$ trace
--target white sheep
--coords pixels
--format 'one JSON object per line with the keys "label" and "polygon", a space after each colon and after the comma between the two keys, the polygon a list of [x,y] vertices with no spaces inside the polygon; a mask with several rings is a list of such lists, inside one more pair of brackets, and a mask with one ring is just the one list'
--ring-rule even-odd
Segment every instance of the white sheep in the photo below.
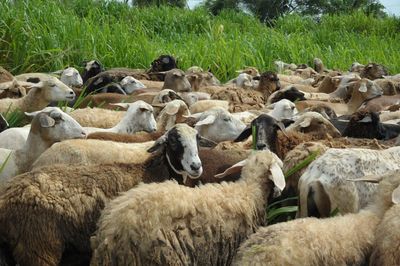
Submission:
{"label": "white sheep", "polygon": [[157,128],[155,119],[153,113],[153,107],[147,103],[140,100],[133,103],[119,103],[113,104],[127,109],[125,114],[118,124],[111,128],[103,129],[99,128],[85,127],[87,134],[95,132],[108,132],[128,134],[132,134],[139,131],[144,131],[151,132],[156,131]]}
{"label": "white sheep", "polygon": [[55,107],[48,107],[43,111],[26,115],[34,115],[31,128],[25,145],[19,150],[0,149],[0,162],[5,165],[0,174],[0,180],[4,181],[4,180],[12,177],[20,173],[25,172],[29,169],[32,164],[44,151],[50,147],[53,143],[68,139],[85,138],[86,136],[82,127],[71,117]]}
{"label": "white sheep", "polygon": [[280,121],[284,119],[291,119],[298,113],[295,104],[289,100],[285,99],[283,99],[270,105],[266,108],[271,109],[268,113],[268,114],[273,117],[277,120]]}
{"label": "white sheep", "polygon": [[[93,250],[91,265],[111,265],[112,261],[122,265],[170,265],[178,263],[185,265],[229,265],[238,245],[263,222],[265,214],[265,207],[268,198],[274,189],[274,185],[280,190],[286,184],[281,170],[282,162],[272,153],[268,151],[258,151],[251,155],[242,170],[241,177],[237,182],[224,182],[220,184],[208,184],[193,188],[184,187],[173,181],[168,181],[158,184],[142,184],[128,191],[112,201],[104,210],[98,224],[98,230],[91,242]],[[236,169],[242,162],[227,170]]]}
{"label": "white sheep", "polygon": [[[398,204],[400,200],[400,171],[394,171],[373,179],[383,179],[379,184],[377,193],[374,202],[356,214],[349,214],[325,219],[307,218],[276,224],[266,227],[261,227],[242,244],[234,258],[234,265],[244,266],[249,265],[366,265],[369,256],[374,246],[375,230],[384,213],[394,204]],[[395,247],[392,254],[388,253],[386,257],[391,257],[398,253],[398,242],[386,242],[391,248]],[[398,265],[399,261],[384,264],[382,262],[369,265]],[[393,228],[387,227],[388,231]]]}
{"label": "white sheep", "polygon": [[234,117],[234,116],[224,109],[219,107],[215,107],[202,113],[199,117],[195,126],[200,135],[204,137],[213,141],[218,142],[236,139],[246,126],[242,121]]}
{"label": "white sheep", "polygon": [[[75,95],[74,91],[67,86],[56,78],[45,74],[37,74],[31,79],[35,79],[39,83],[32,83],[31,88],[27,95],[21,98],[15,99],[5,98],[7,99],[0,99],[0,112],[5,113],[3,112],[12,111],[18,109],[25,112],[31,112],[43,109],[52,101],[62,101],[66,100],[70,101],[74,99]],[[19,75],[15,77],[18,81],[20,77],[22,81],[30,81],[29,74],[22,74],[26,76]],[[38,80],[40,77],[40,81]]]}
{"label": "white sheep", "polygon": [[310,164],[308,168],[300,178],[298,187],[299,189],[299,217],[306,217],[311,215],[315,216],[328,217],[333,210],[337,209],[341,214],[352,212],[356,212],[367,205],[370,201],[376,189],[375,185],[360,183],[353,183],[346,180],[353,179],[367,175],[376,174],[382,174],[387,171],[400,169],[399,161],[400,159],[400,147],[393,147],[385,150],[376,150],[356,148],[338,149],[329,149],[320,157]]}
{"label": "white sheep", "polygon": [[61,71],[60,80],[66,85],[70,87],[80,87],[83,85],[83,81],[81,76],[80,75],[78,70],[72,67],[68,67]]}
{"label": "white sheep", "polygon": [[131,94],[136,91],[138,90],[145,89],[146,87],[142,82],[138,80],[131,76],[126,76],[119,82],[122,88],[127,94]]}

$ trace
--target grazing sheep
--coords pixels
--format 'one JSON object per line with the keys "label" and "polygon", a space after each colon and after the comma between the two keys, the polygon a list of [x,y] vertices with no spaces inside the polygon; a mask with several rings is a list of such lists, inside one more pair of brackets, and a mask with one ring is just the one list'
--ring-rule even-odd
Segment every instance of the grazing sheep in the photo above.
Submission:
{"label": "grazing sheep", "polygon": [[[392,171],[380,177],[370,177],[382,180],[379,184],[377,194],[374,201],[364,209],[357,213],[325,219],[305,218],[259,228],[257,232],[249,237],[240,247],[234,259],[233,265],[365,265],[372,250],[375,237],[375,230],[386,210],[400,201],[400,197],[398,192],[400,183],[400,171]],[[391,263],[386,265],[397,265],[397,263]],[[385,265],[380,263],[372,265]],[[393,247],[394,243],[389,244]]]}
{"label": "grazing sheep", "polygon": [[143,164],[121,164],[105,165],[101,164],[89,166],[52,166],[18,176],[6,185],[0,196],[0,240],[2,245],[8,245],[16,262],[21,265],[59,265],[61,258],[76,253],[80,254],[79,259],[81,264],[87,265],[90,254],[89,238],[95,231],[95,225],[101,211],[110,199],[142,182],[159,182],[172,177],[178,177],[182,180],[182,175],[189,175],[194,178],[202,173],[202,165],[199,159],[197,146],[199,141],[197,133],[194,129],[182,124],[175,127],[157,141],[148,151],[153,153]]}
{"label": "grazing sheep", "polygon": [[[375,242],[374,242],[372,254],[370,258],[370,265],[400,265],[399,245],[400,241],[400,230],[399,226],[400,224],[398,220],[399,219],[400,209],[398,198],[393,206],[388,210],[386,212],[382,220],[378,226],[375,232]],[[399,194],[399,188],[393,192],[397,197]]]}
{"label": "grazing sheep", "polygon": [[30,79],[35,79],[38,83],[32,83],[31,88],[25,97],[14,99],[0,99],[0,112],[4,113],[8,111],[6,110],[12,111],[18,109],[24,112],[31,112],[43,109],[52,101],[62,101],[66,100],[69,101],[75,99],[75,92],[59,80],[46,74],[37,73],[23,74],[15,77],[17,80],[28,81],[28,83]]}
{"label": "grazing sheep", "polygon": [[85,127],[85,131],[89,134],[95,132],[108,132],[119,133],[132,134],[141,131],[152,132],[156,130],[157,128],[153,113],[153,107],[143,101],[137,101],[133,103],[122,103],[114,104],[124,108],[128,109],[127,110],[124,117],[114,127],[105,129]]}
{"label": "grazing sheep", "polygon": [[367,78],[368,79],[373,80],[381,78],[385,78],[383,77],[389,75],[388,71],[386,67],[380,64],[372,63],[368,63],[363,69],[361,72],[360,76],[363,78]]}
{"label": "grazing sheep", "polygon": [[[264,218],[265,206],[273,193],[274,184],[279,190],[283,187],[285,182],[281,168],[281,161],[273,154],[268,151],[259,151],[250,156],[243,168],[240,179],[235,182],[216,184],[208,184],[195,188],[183,187],[172,181],[167,181],[161,184],[142,184],[130,190],[114,200],[105,208],[99,221],[97,233],[91,240],[93,254],[91,265],[110,265],[115,264],[128,265],[132,264],[143,265],[169,265],[179,263],[185,265],[226,265],[230,264],[236,249],[244,239],[263,223]],[[240,165],[236,165],[231,169],[237,169]],[[144,209],[146,214],[141,214]]]}
{"label": "grazing sheep", "polygon": [[245,129],[246,125],[238,119],[232,116],[229,112],[222,108],[218,107],[214,107],[214,108],[202,113],[199,118],[195,125],[195,129],[199,132],[200,135],[208,139],[213,141],[218,142],[229,140],[233,140],[239,136],[239,134]]}
{"label": "grazing sheep", "polygon": [[313,216],[320,217],[328,217],[333,210],[337,209],[342,214],[350,212],[356,212],[367,205],[375,191],[376,187],[369,184],[349,183],[344,179],[354,179],[365,175],[376,174],[382,174],[387,171],[400,169],[398,162],[400,158],[400,147],[394,147],[384,150],[374,150],[357,148],[337,149],[334,148],[330,149],[312,163],[301,177],[299,181],[299,217]]}
{"label": "grazing sheep", "polygon": [[62,140],[87,137],[84,130],[74,119],[57,108],[53,107],[47,107],[46,109],[40,112],[33,113],[28,115],[35,116],[32,122],[32,125],[26,142],[19,150],[0,149],[0,161],[4,167],[0,174],[0,180],[2,182],[16,175],[27,171],[35,160],[47,149],[53,144]]}

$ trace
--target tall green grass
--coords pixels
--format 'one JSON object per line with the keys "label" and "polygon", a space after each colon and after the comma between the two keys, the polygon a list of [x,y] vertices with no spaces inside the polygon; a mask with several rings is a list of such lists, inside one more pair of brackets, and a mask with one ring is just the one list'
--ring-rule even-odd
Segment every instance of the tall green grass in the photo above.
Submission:
{"label": "tall green grass", "polygon": [[4,0],[0,2],[0,64],[9,69],[15,74],[30,71],[53,71],[69,65],[79,66],[83,59],[98,59],[107,67],[123,66],[137,68],[147,68],[152,60],[161,54],[172,54],[177,57],[181,68],[198,65],[206,69],[210,68],[218,78],[225,81],[235,75],[234,71],[245,66],[256,66],[262,70],[273,69],[273,61],[277,59],[289,62],[302,63],[310,63],[314,57],[320,57],[328,68],[347,69],[354,60],[363,63],[374,61],[387,65],[392,72],[400,72],[400,33],[400,20],[394,18],[376,19],[357,12],[353,15],[323,16],[320,24],[309,18],[292,15],[277,20],[274,28],[268,27],[249,15],[226,11],[215,17],[203,9],[189,10],[168,7],[156,8],[133,8],[121,3],[86,0],[22,0],[18,1]]}

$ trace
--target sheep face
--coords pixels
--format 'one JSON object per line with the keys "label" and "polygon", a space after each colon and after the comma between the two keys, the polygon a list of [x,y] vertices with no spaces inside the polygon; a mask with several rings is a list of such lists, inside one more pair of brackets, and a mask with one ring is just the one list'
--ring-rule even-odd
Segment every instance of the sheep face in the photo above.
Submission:
{"label": "sheep face", "polygon": [[252,135],[253,127],[255,131],[255,138],[253,141],[257,150],[271,150],[272,152],[276,152],[275,144],[277,136],[277,131],[280,130],[284,131],[285,130],[283,125],[272,117],[266,114],[262,114],[252,121],[250,126],[245,129],[234,142],[242,141],[246,139]]}
{"label": "sheep face", "polygon": [[289,100],[285,99],[283,99],[279,101],[269,106],[269,107],[273,107],[273,111],[269,114],[272,116],[276,119],[278,120],[287,119],[291,119],[296,113],[297,115],[297,110],[294,103]]}
{"label": "sheep face", "polygon": [[256,69],[258,68],[252,67],[246,67],[246,68],[242,70],[238,70],[235,72],[240,73],[244,73],[250,75],[252,77],[259,77],[260,75],[258,70]]}
{"label": "sheep face", "polygon": [[384,139],[385,135],[381,126],[380,125],[380,119],[378,114],[374,112],[362,111],[358,111],[352,115],[348,124],[343,133],[344,136],[358,138],[369,138]]}
{"label": "sheep face", "polygon": [[252,77],[252,76],[246,73],[240,73],[236,79],[236,85],[241,88],[248,89],[249,89],[253,88]]}
{"label": "sheep face", "polygon": [[162,89],[153,99],[153,104],[166,103],[170,102],[177,99],[182,100],[182,98],[174,91],[170,89]]}
{"label": "sheep face", "polygon": [[167,72],[165,78],[163,86],[163,89],[171,89],[177,92],[187,92],[191,91],[191,86],[183,71],[179,69],[174,69],[172,70]]}
{"label": "sheep face", "polygon": [[357,62],[355,62],[351,65],[350,70],[350,72],[354,72],[361,73],[363,70],[365,66],[366,65],[361,64]]}
{"label": "sheep face", "polygon": [[[262,73],[260,77],[259,78],[260,82],[259,83],[258,90],[264,93],[264,95],[268,96],[270,95],[281,88],[280,82],[278,77],[277,74],[271,71],[267,71],[267,72]],[[256,80],[258,78],[252,78]]]}
{"label": "sheep face", "polygon": [[306,112],[297,118],[295,122],[286,129],[292,130],[315,135],[321,136],[323,139],[328,133],[332,137],[340,137],[341,135],[339,131],[334,127],[330,121],[324,118],[321,114],[314,112]]}
{"label": "sheep face", "polygon": [[31,116],[35,116],[32,122],[31,132],[35,133],[41,136],[44,141],[50,144],[68,139],[75,139],[86,138],[86,134],[83,128],[73,118],[56,107],[47,107],[41,111],[34,112],[30,113],[26,113],[26,115]]}
{"label": "sheep face", "polygon": [[[157,124],[154,117],[153,111],[153,107],[149,104],[141,100],[140,100],[133,103],[123,103],[113,104],[120,106],[124,108],[127,108],[127,113],[124,118],[125,120],[125,117],[129,119],[130,118],[134,117],[135,121],[139,123],[138,126],[144,131],[148,132],[152,132],[157,130]],[[127,125],[128,124],[134,121],[127,121]],[[132,133],[133,133],[131,129],[131,132],[128,129],[128,133]]]}
{"label": "sheep face", "polygon": [[224,109],[219,107],[215,107],[205,112],[200,116],[199,121],[195,125],[195,127],[198,131],[200,135],[204,137],[213,141],[218,142],[230,140],[233,140],[238,137],[241,132],[246,128],[245,124]]}
{"label": "sheep face", "polygon": [[43,91],[43,98],[47,101],[51,102],[52,101],[66,101],[64,100],[70,101],[75,99],[75,95],[74,91],[59,80],[56,78],[50,78],[48,79],[42,80],[39,82],[32,85],[31,88],[36,88]]}
{"label": "sheep face", "polygon": [[380,64],[372,63],[370,63],[365,66],[360,75],[363,78],[367,78],[371,80],[380,79],[378,78],[383,78],[389,74],[385,66],[384,66]]}
{"label": "sheep face", "polygon": [[95,60],[90,60],[92,61],[84,62],[83,63],[84,69],[82,75],[83,82],[85,82],[90,78],[95,76],[101,72],[105,70],[104,69],[100,62],[99,62]]}
{"label": "sheep face", "polygon": [[[370,80],[366,79],[362,79],[357,81],[350,82],[349,85],[351,86],[351,90],[352,92],[351,97],[349,101],[349,108],[352,107],[357,108],[360,106],[359,102],[362,101],[376,97],[382,95],[383,93],[380,87]],[[352,106],[354,102],[356,106]]]}
{"label": "sheep face", "polygon": [[175,124],[184,122],[185,118],[183,117],[190,115],[189,109],[188,108],[186,104],[181,100],[177,99],[167,103],[157,118],[158,124],[162,126],[159,126],[166,129],[164,130],[168,130],[172,128]]}
{"label": "sheep face", "polygon": [[82,78],[79,73],[78,70],[72,67],[68,67],[62,71],[60,79],[65,85],[75,87],[80,87],[83,85],[83,81]]}
{"label": "sheep face", "polygon": [[186,77],[191,85],[191,87],[194,91],[198,91],[201,87],[210,86],[216,86],[220,85],[220,81],[210,72],[196,72],[192,73],[186,74]]}
{"label": "sheep face", "polygon": [[174,57],[173,57],[169,55],[161,55],[151,63],[151,67],[150,71],[153,72],[159,72],[168,71],[172,69],[177,68],[177,63]]}
{"label": "sheep face", "polygon": [[121,80],[120,83],[120,84],[124,90],[127,94],[132,94],[134,91],[146,88],[146,87],[143,83],[136,79],[131,76],[127,76]]}
{"label": "sheep face", "polygon": [[200,139],[196,130],[185,124],[177,124],[167,132],[167,133],[157,140],[153,147],[148,150],[150,153],[160,149],[165,149],[167,159],[170,165],[175,172],[182,175],[189,175],[190,178],[194,179],[200,177],[203,171],[201,162],[198,153],[198,143]]}

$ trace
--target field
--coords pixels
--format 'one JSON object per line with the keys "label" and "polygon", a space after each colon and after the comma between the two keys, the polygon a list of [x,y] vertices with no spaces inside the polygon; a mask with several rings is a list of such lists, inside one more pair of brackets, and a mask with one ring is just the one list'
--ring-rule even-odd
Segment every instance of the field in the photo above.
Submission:
{"label": "field", "polygon": [[26,72],[45,72],[57,70],[69,65],[79,66],[84,59],[98,59],[107,67],[121,66],[136,68],[147,68],[152,60],[161,54],[171,54],[177,57],[179,66],[184,69],[193,65],[209,68],[220,80],[225,81],[234,76],[236,70],[248,66],[255,66],[262,70],[273,69],[273,61],[279,59],[286,62],[311,63],[314,57],[320,57],[328,68],[348,69],[353,61],[364,63],[372,61],[385,64],[393,74],[400,72],[400,34],[400,19],[393,18],[377,19],[358,13],[352,15],[324,16],[319,24],[310,18],[292,15],[279,19],[273,27],[268,27],[249,15],[227,11],[215,17],[203,9],[187,10],[165,7],[160,9],[154,8],[132,8],[120,3],[85,0],[46,0],[12,1],[0,1],[0,65],[10,70],[15,74]]}

